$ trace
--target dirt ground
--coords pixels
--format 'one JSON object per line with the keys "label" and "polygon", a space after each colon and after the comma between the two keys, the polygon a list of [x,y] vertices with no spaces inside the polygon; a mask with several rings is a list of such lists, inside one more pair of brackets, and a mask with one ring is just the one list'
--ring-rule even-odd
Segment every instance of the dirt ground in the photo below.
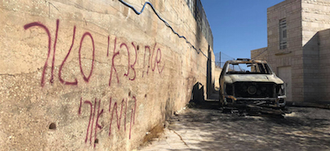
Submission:
{"label": "dirt ground", "polygon": [[330,150],[330,110],[314,108],[291,107],[287,108],[293,113],[282,116],[261,115],[257,116],[241,115],[237,113],[224,113],[216,107],[216,102],[206,102],[206,105],[193,108],[187,108],[169,121],[169,125],[164,131],[163,135],[159,138],[154,139],[151,143],[138,149],[144,151],[157,150],[168,150],[172,151],[181,150],[218,150],[216,151],[236,150],[252,151],[259,150],[285,150],[289,151],[312,150]]}

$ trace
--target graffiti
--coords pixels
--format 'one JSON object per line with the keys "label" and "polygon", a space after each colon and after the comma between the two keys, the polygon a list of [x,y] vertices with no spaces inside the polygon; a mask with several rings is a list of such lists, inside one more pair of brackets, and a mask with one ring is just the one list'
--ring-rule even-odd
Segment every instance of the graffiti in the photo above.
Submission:
{"label": "graffiti", "polygon": [[[93,106],[91,102],[87,100],[83,102],[85,103],[83,104],[88,104],[90,107],[90,113],[89,122],[87,128],[86,136],[85,141],[86,144],[89,136],[90,145],[91,144],[94,142],[94,147],[96,147],[96,143],[98,142],[97,135],[97,131],[98,129],[102,129],[102,126],[98,124],[99,119],[103,112],[103,108],[100,112],[100,108],[101,100],[99,100],[97,114],[94,113],[96,112],[97,99],[95,99],[94,106],[93,108]],[[94,122],[95,116],[96,115],[96,118],[94,134],[94,141],[92,141],[93,129]],[[80,104],[78,113],[80,116],[81,112],[82,102],[82,98],[81,97]],[[94,112],[93,110],[94,109]]]}
{"label": "graffiti", "polygon": [[[41,81],[41,86],[43,87],[45,84],[45,75],[46,69],[48,65],[48,60],[50,55],[51,49],[51,36],[49,31],[47,27],[44,25],[38,22],[31,22],[33,23],[26,24],[24,27],[25,31],[26,30],[32,27],[36,26],[42,28],[46,31],[48,38],[48,52],[46,62],[45,62],[42,74]],[[53,77],[53,73],[51,76],[51,80],[49,81],[52,81]]]}
{"label": "graffiti", "polygon": [[[81,74],[83,75],[83,79],[87,82],[88,82],[92,74],[94,65],[95,54],[95,50],[94,41],[92,36],[89,32],[85,32],[82,37],[80,42],[79,53],[79,62]],[[89,36],[91,39],[93,48],[92,63],[91,70],[89,74],[88,79],[85,75],[82,68],[81,57],[81,50],[84,38],[86,37],[84,36]]]}
{"label": "graffiti", "polygon": [[118,54],[119,56],[119,52],[116,52],[116,50],[117,36],[114,41],[114,45],[113,54],[111,67],[110,76],[109,82],[109,86],[111,86],[112,77],[113,71],[116,73],[117,81],[118,84],[119,82],[119,80],[117,71],[115,67],[114,59]]}
{"label": "graffiti", "polygon": [[69,56],[71,52],[72,48],[74,44],[75,34],[76,30],[76,26],[74,26],[73,33],[72,43],[68,52],[60,67],[59,72],[59,78],[60,82],[66,85],[77,85],[78,81],[77,83],[77,79],[76,78],[74,82],[72,82],[64,81],[62,78],[61,73],[62,75],[62,69],[64,65],[64,64]]}
{"label": "graffiti", "polygon": [[[149,55],[148,60],[148,64],[146,74],[148,75],[150,67],[152,71],[156,71],[155,70],[157,64],[158,72],[160,74],[161,74],[165,66],[165,63],[161,69],[160,69],[159,65],[161,62],[161,50],[159,47],[157,50],[155,59],[154,56],[153,58],[155,51],[155,49],[157,44],[156,42],[153,48],[152,55],[151,53],[150,46],[145,46],[144,61],[143,66],[145,66],[145,58],[147,53],[147,49],[148,49],[148,53]],[[145,70],[144,72],[143,70],[142,77],[144,77]],[[152,64],[154,64],[153,68],[152,65]]]}
{"label": "graffiti", "polygon": [[98,109],[96,123],[95,129],[94,140],[95,140],[94,143],[94,148],[97,142],[98,143],[96,136],[97,136],[97,131],[98,129],[102,129],[102,126],[98,124],[99,119],[103,112],[103,108],[100,112],[100,108],[101,100],[99,100]]}
{"label": "graffiti", "polygon": [[[85,104],[89,106],[90,110],[89,117],[89,121],[87,127],[85,141],[86,144],[89,140],[90,145],[94,145],[95,148],[98,142],[97,133],[98,129],[102,129],[103,128],[99,123],[100,116],[104,113],[102,108],[100,111],[101,101],[100,99],[97,103],[97,99],[95,97],[94,106],[93,105],[91,101],[87,100],[83,101],[81,97],[79,106],[78,115],[81,115],[82,109],[82,105]],[[112,129],[112,125],[114,114],[116,114],[116,118],[117,128],[119,131],[121,127],[121,119],[124,118],[124,131],[126,131],[126,122],[127,112],[128,98],[126,98],[122,99],[120,107],[120,113],[118,113],[118,106],[117,102],[114,102],[113,108],[112,105],[112,99],[110,96],[109,108],[109,112],[111,116],[109,124],[109,136],[111,135]],[[131,97],[129,92],[129,95],[130,99],[134,101],[134,106],[131,110],[129,133],[129,139],[131,139],[131,134],[132,126],[134,126],[135,122],[136,105],[137,103],[136,97],[134,96]],[[123,109],[125,105],[125,110],[123,113]],[[94,133],[94,138],[93,135],[93,131]],[[96,113],[96,109],[97,107],[97,111]],[[95,124],[95,129],[94,127]]]}
{"label": "graffiti", "polygon": [[[107,40],[106,57],[110,58],[109,65],[110,71],[100,70],[110,75],[105,78],[109,78],[109,88],[112,83],[118,84],[123,80],[135,81],[138,77],[138,69],[141,70],[143,79],[152,72],[160,74],[164,71],[165,64],[162,60],[162,50],[156,43],[153,45],[144,45],[145,51],[139,51],[140,46],[134,42],[128,42],[122,41],[116,36],[112,39],[109,34]],[[100,101],[96,97],[94,101],[89,100],[85,100],[81,97],[79,104],[78,115],[82,115],[82,112],[89,114],[88,123],[86,127],[86,133],[84,142],[94,146],[95,147],[99,143],[98,134],[97,132],[105,129],[103,124],[100,125],[99,122],[103,114],[110,114],[109,119],[101,119],[104,120],[108,120],[109,127],[108,138],[113,134],[115,129],[125,131],[129,130],[128,134],[128,138],[131,139],[132,128],[135,124],[137,101],[136,96],[131,95],[130,91],[127,97],[114,102],[110,96],[109,105],[109,111],[105,113]],[[82,78],[85,83],[89,83],[93,77],[93,72],[97,67],[95,54],[98,51],[96,45],[99,42],[95,42],[92,33],[88,32],[82,32],[80,43],[75,43],[77,27],[73,25],[71,44],[64,58],[63,58],[58,71],[58,79],[61,84],[72,86],[78,86],[80,81],[75,77],[72,79],[67,79],[63,77],[63,69],[67,64],[69,56],[74,55],[73,51],[78,49],[78,56],[72,58],[77,59],[77,64],[73,65],[80,68],[80,72],[76,71]],[[56,53],[56,48],[59,43],[58,43],[60,28],[60,21],[56,19],[56,27],[53,44],[51,33],[47,26],[39,22],[34,22],[24,25],[24,29],[27,30],[33,27],[42,29],[42,32],[45,32],[48,37],[47,57],[43,66],[41,78],[41,87],[45,86],[48,79],[51,84],[55,82],[54,76],[55,72],[55,61],[60,60]],[[84,70],[82,61],[84,60],[81,50],[87,46],[89,46],[92,53],[90,61],[90,67],[88,71]],[[143,64],[139,64],[138,55],[143,55]],[[118,72],[120,68],[125,68],[125,73]],[[117,62],[122,60],[123,55],[126,63]],[[110,50],[110,45],[113,44],[113,50],[111,54]],[[47,69],[50,69],[50,75],[46,76]],[[129,129],[126,128],[127,124],[129,124]],[[116,127],[112,124],[116,122]],[[66,73],[70,75],[75,73]],[[67,70],[66,72],[71,72]]]}
{"label": "graffiti", "polygon": [[[134,67],[137,61],[137,55],[135,55],[135,60],[133,64],[130,64],[130,68],[134,71],[134,75],[133,78],[129,78],[129,80],[134,81],[136,77],[136,72]],[[138,48],[134,45],[133,41],[131,44],[133,45],[135,52],[135,54],[137,54],[137,50]]]}
{"label": "graffiti", "polygon": [[[109,78],[109,85],[110,87],[114,76],[115,76],[118,85],[120,82],[120,78],[125,78],[133,82],[137,77],[137,72],[135,66],[138,65],[138,54],[139,46],[134,44],[132,41],[130,45],[125,42],[121,42],[117,43],[117,37],[114,38],[113,47],[113,52],[111,57],[109,52],[110,46],[111,41],[110,36],[107,36],[107,51],[106,56],[111,58],[111,66]],[[93,76],[93,71],[95,67],[95,52],[96,52],[94,39],[91,32],[85,32],[82,36],[79,44],[78,55],[78,60],[80,69],[80,73],[84,81],[88,83]],[[162,53],[161,48],[157,47],[157,43],[155,43],[151,52],[150,45],[146,45],[144,54],[143,59],[142,77],[145,77],[145,73],[148,75],[150,67],[153,73],[157,67],[159,75],[164,71],[165,64],[162,60]],[[45,86],[46,81],[45,77],[49,59],[51,56],[51,51],[52,39],[50,31],[46,26],[39,22],[33,22],[23,26],[26,31],[32,27],[38,27],[43,29],[46,33],[48,37],[48,51],[41,78],[41,87]],[[67,53],[60,66],[58,73],[58,78],[61,83],[65,85],[78,85],[79,82],[76,77],[75,79],[70,81],[64,80],[62,76],[63,68],[67,60],[70,55],[75,44],[76,30],[76,25],[73,28],[72,40],[71,45]],[[90,40],[92,48],[92,52],[91,67],[88,75],[84,73],[82,62],[82,58],[81,49],[83,48],[83,44]],[[118,74],[116,66],[116,59],[120,54],[120,50],[126,51],[127,53],[127,70],[122,77]],[[53,45],[52,60],[51,66],[51,70],[49,82],[52,83],[54,82],[54,75],[56,56],[56,50],[58,35],[60,27],[60,21],[56,19],[56,26],[55,39]],[[133,53],[134,57],[132,58],[132,51]],[[134,58],[134,61],[130,59]],[[119,50],[116,49],[119,48]]]}
{"label": "graffiti", "polygon": [[[130,70],[132,69],[134,73],[133,79],[129,77],[129,80],[134,81],[136,77],[136,71],[134,67],[137,61],[137,49],[132,41],[133,48],[134,46],[135,54],[135,60],[133,64],[130,63],[130,54],[129,47],[125,44],[127,43],[121,43],[120,48],[125,47],[127,51],[128,61],[127,73],[124,74],[124,76],[128,77],[130,74]],[[121,53],[118,51],[116,51],[117,38],[115,38],[114,43],[114,47],[112,61],[111,69],[110,73],[109,86],[111,86],[111,84],[113,72],[115,72],[117,80],[117,83],[119,83],[119,79],[117,71],[114,63],[115,61],[115,57]],[[108,43],[109,45],[109,41],[108,39]],[[108,57],[108,53],[107,51],[107,55]]]}

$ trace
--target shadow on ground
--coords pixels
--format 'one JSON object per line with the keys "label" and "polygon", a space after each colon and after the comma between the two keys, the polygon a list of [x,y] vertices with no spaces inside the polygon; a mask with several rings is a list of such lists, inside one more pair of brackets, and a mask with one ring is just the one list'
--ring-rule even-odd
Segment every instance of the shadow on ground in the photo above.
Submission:
{"label": "shadow on ground", "polygon": [[169,129],[176,131],[182,136],[183,140],[187,143],[191,150],[269,150],[267,149],[276,150],[330,150],[330,116],[330,110],[311,108],[296,108],[294,107],[288,108],[293,112],[283,117],[261,116],[241,116],[237,114],[224,113],[218,109],[218,101],[205,101],[201,103],[194,104],[193,108],[188,109],[185,113],[176,116],[171,119]]}

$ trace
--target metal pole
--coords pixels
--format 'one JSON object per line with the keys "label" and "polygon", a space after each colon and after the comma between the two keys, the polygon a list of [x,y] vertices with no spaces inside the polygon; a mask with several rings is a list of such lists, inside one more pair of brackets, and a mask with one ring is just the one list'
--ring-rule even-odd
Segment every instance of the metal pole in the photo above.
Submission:
{"label": "metal pole", "polygon": [[222,68],[221,59],[221,52],[220,50],[219,56],[220,64],[220,68]]}

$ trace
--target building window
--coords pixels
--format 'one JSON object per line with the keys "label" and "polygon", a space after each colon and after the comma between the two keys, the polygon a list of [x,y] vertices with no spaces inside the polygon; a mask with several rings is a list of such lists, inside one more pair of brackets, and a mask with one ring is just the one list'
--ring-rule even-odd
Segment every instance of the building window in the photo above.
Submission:
{"label": "building window", "polygon": [[279,22],[279,39],[280,49],[286,49],[287,47],[287,28],[286,19],[284,18],[283,20],[282,18]]}

